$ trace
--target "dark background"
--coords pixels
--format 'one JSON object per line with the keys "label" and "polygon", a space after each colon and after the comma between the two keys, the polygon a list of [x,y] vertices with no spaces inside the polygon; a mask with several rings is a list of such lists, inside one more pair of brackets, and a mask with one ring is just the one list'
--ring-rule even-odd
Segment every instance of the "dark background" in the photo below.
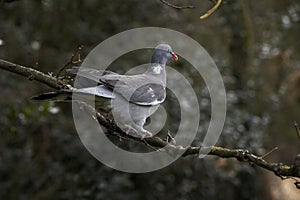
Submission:
{"label": "dark background", "polygon": [[[300,2],[295,0],[274,1],[226,0],[215,13],[205,20],[200,20],[199,16],[211,7],[212,3],[208,1],[169,1],[177,4],[196,5],[195,9],[178,11],[162,4],[159,0],[100,1],[94,0],[63,1],[53,0],[23,0],[6,3],[2,0],[0,4],[0,58],[27,66],[33,67],[44,72],[57,72],[69,59],[78,46],[84,45],[82,52],[83,57],[99,43],[114,34],[136,27],[155,26],[168,28],[183,32],[198,41],[213,58],[222,74],[227,91],[228,109],[225,127],[217,144],[229,148],[246,148],[258,154],[262,154],[275,147],[280,149],[265,158],[269,161],[276,162],[292,163],[299,150],[299,141],[293,126],[295,120],[300,122],[300,67],[299,60]],[[143,174],[130,174],[116,171],[105,166],[92,157],[81,143],[74,127],[70,104],[36,103],[30,101],[30,97],[42,92],[49,91],[48,87],[11,73],[1,70],[0,77],[0,199],[170,199],[296,199],[300,194],[295,188],[292,181],[282,181],[271,173],[245,163],[241,163],[233,159],[223,159],[215,157],[207,157],[201,160],[195,157],[182,158],[171,165],[159,171]],[[205,130],[209,121],[209,97],[201,80],[196,78],[188,71],[184,72],[185,62],[178,62],[175,66],[192,79],[201,96],[203,109],[200,132]],[[145,61],[145,57],[129,57],[123,64],[129,66],[137,60]]]}

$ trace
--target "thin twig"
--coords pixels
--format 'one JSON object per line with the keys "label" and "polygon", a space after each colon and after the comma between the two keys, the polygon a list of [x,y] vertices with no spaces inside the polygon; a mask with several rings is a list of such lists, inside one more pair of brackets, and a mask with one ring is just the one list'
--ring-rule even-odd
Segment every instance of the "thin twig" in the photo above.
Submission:
{"label": "thin twig", "polygon": [[211,15],[211,14],[215,12],[215,10],[219,7],[222,2],[222,0],[218,0],[216,4],[209,10],[203,15],[199,17],[201,18],[199,19],[203,19],[202,20],[206,18]]}
{"label": "thin twig", "polygon": [[144,139],[142,139],[143,143],[147,146],[151,148],[152,150],[157,151],[163,151],[159,148],[157,148],[152,146]]}
{"label": "thin twig", "polygon": [[162,3],[168,6],[179,10],[180,9],[192,9],[195,7],[191,5],[185,6],[178,6],[170,3],[164,0],[160,0]]}
{"label": "thin twig", "polygon": [[81,47],[80,45],[72,55],[69,61],[62,67],[60,69],[56,76],[57,77],[59,77],[62,72],[68,67],[71,65],[80,63],[81,61],[82,63],[80,52],[83,47],[83,45],[81,45]]}
{"label": "thin twig", "polygon": [[171,139],[171,141],[170,142],[175,145],[176,145],[176,141],[175,140],[170,133],[170,130],[168,130],[167,135],[167,140],[166,138],[167,143],[169,143],[169,139]]}
{"label": "thin twig", "polygon": [[261,156],[261,158],[265,158],[266,157],[272,153],[276,150],[278,150],[278,147],[275,147],[268,152]]}
{"label": "thin twig", "polygon": [[297,122],[295,120],[294,122],[294,126],[296,130],[296,132],[298,136],[298,137],[300,141],[300,130]]}

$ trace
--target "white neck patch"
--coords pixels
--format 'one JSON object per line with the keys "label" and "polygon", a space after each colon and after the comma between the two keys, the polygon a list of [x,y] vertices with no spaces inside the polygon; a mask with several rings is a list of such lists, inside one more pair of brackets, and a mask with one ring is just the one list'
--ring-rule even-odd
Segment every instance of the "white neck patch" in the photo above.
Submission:
{"label": "white neck patch", "polygon": [[164,69],[159,65],[155,65],[157,66],[152,67],[154,73],[157,74],[161,74],[161,71]]}

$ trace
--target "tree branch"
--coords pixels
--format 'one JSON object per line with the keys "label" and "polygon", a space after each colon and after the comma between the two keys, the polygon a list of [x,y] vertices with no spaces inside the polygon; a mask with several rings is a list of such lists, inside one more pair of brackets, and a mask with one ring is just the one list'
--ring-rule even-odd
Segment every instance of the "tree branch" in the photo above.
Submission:
{"label": "tree branch", "polygon": [[165,0],[161,0],[159,1],[166,5],[173,8],[180,10],[181,9],[191,9],[195,7],[193,6],[189,6],[191,5],[185,6],[179,6],[172,4]]}
{"label": "tree branch", "polygon": [[[214,3],[215,5],[204,14],[200,16],[201,21],[202,20],[208,17],[213,13],[215,12],[217,8],[221,5],[222,1],[223,0],[208,0]],[[185,9],[191,9],[195,8],[195,7],[191,5],[185,6],[179,6],[172,4],[165,0],[160,0],[160,2],[170,7],[178,10]]]}
{"label": "tree branch", "polygon": [[54,77],[49,74],[49,75],[43,73],[39,71],[32,68],[27,67],[16,64],[0,59],[0,68],[23,76],[29,79],[30,81],[35,80],[42,83],[47,85],[55,89],[61,89],[67,87],[61,81]]}
{"label": "tree branch", "polygon": [[223,0],[215,0],[217,1],[215,5],[203,15],[200,16],[200,19],[205,19],[206,18],[216,11],[217,8],[221,5],[222,1]]}
{"label": "tree branch", "polygon": [[[244,149],[230,149],[216,146],[208,147],[201,147],[193,146],[183,147],[179,145],[175,145],[168,142],[158,137],[147,138],[143,139],[135,137],[128,135],[114,124],[114,123],[107,119],[100,113],[94,111],[92,107],[82,102],[86,111],[96,114],[96,118],[100,124],[108,129],[108,134],[131,140],[134,140],[155,148],[159,148],[168,147],[170,150],[178,152],[183,152],[182,157],[195,155],[196,156],[200,155],[204,152],[209,151],[208,155],[212,155],[224,158],[235,158],[239,161],[243,162],[247,162],[273,172],[277,176],[283,179],[292,177],[296,178],[300,178],[300,155],[297,156],[294,163],[290,165],[286,165],[281,163],[270,163],[263,159],[264,156],[258,156]],[[35,80],[46,85],[55,89],[61,89],[69,86],[58,79],[52,76],[31,68],[5,61],[0,59],[0,68],[23,76],[31,80]],[[295,186],[299,185],[299,181],[295,181]]]}

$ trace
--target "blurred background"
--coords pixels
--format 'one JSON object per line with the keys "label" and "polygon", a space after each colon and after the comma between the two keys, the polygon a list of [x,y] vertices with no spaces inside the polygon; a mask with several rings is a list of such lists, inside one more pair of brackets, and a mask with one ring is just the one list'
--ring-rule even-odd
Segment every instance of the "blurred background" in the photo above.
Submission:
{"label": "blurred background", "polygon": [[[227,93],[228,112],[223,132],[217,144],[229,148],[244,148],[261,155],[276,147],[280,148],[265,159],[271,162],[280,162],[291,164],[299,151],[299,142],[294,126],[294,121],[300,122],[300,42],[299,38],[300,24],[300,2],[295,0],[275,1],[226,0],[217,11],[205,20],[200,20],[199,16],[206,12],[213,4],[209,1],[193,1],[169,0],[173,4],[195,5],[196,9],[176,10],[163,4],[158,0],[99,1],[95,0],[62,1],[56,0],[21,0],[17,1],[0,0],[0,58],[12,62],[33,67],[44,72],[51,72],[55,74],[69,61],[72,54],[80,44],[84,46],[81,53],[83,58],[99,43],[109,37],[122,31],[138,27],[153,26],[163,27],[180,31],[195,39],[205,48],[215,61],[223,77]],[[254,166],[231,159],[223,159],[211,156],[204,159],[193,157],[182,158],[162,170],[143,174],[128,174],[108,168],[91,156],[80,141],[73,124],[71,104],[35,103],[30,101],[30,97],[43,92],[51,90],[46,86],[11,73],[1,70],[0,77],[1,96],[0,101],[0,199],[170,199],[298,199],[300,195],[291,180],[282,181],[272,173]],[[210,102],[209,95],[203,81],[184,68],[185,63],[181,61],[174,66],[193,82],[193,87],[197,89],[202,110],[199,133],[205,132],[210,119]],[[124,69],[137,62],[143,63],[149,59],[150,52],[140,57],[127,55],[123,59]],[[170,105],[169,112],[177,112]],[[169,96],[167,103],[173,100]]]}

